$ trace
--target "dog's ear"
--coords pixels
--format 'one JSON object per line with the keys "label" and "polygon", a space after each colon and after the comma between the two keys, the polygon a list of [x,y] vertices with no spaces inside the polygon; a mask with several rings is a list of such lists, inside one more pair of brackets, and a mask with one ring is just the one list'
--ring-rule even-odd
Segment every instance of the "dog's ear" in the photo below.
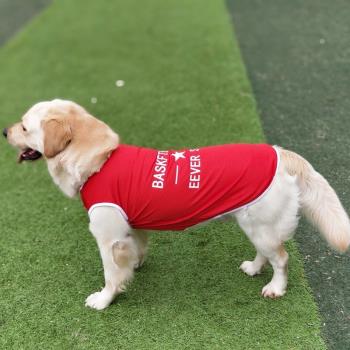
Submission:
{"label": "dog's ear", "polygon": [[42,127],[44,134],[44,155],[48,158],[54,157],[65,149],[70,142],[72,138],[72,131],[69,122],[65,118],[59,117],[53,117],[49,119],[42,121]]}

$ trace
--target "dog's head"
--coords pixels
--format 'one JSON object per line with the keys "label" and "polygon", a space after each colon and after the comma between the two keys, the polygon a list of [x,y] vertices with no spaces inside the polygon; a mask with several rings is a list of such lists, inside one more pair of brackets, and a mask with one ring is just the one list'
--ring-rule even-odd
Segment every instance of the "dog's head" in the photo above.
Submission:
{"label": "dog's head", "polygon": [[60,100],[52,100],[54,101],[41,102],[36,104],[25,113],[21,121],[8,128],[4,129],[3,134],[7,139],[9,143],[20,150],[19,157],[19,161],[28,160],[34,160],[38,159],[43,155],[47,158],[52,158],[64,150],[72,140],[73,135],[72,130],[72,124],[79,115],[81,119],[87,113],[79,106],[72,102]]}
{"label": "dog's head", "polygon": [[[88,176],[97,171],[108,157],[112,150],[118,146],[119,138],[106,124],[90,115],[86,110],[74,102],[56,99],[51,101],[37,103],[24,114],[21,121],[8,128],[4,129],[3,133],[9,143],[19,149],[19,161],[36,160],[44,156],[48,162],[50,171],[56,183],[60,182],[58,176],[67,177],[67,174],[75,179],[70,179],[72,183],[82,182]],[[51,170],[59,167],[61,176],[57,170],[56,174]],[[66,174],[61,175],[62,171]]]}

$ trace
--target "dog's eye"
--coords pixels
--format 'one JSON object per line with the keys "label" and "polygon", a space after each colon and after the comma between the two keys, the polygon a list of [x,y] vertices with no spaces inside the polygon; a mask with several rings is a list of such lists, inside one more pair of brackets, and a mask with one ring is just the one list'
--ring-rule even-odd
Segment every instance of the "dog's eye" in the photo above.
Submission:
{"label": "dog's eye", "polygon": [[22,123],[22,129],[25,133],[27,130]]}

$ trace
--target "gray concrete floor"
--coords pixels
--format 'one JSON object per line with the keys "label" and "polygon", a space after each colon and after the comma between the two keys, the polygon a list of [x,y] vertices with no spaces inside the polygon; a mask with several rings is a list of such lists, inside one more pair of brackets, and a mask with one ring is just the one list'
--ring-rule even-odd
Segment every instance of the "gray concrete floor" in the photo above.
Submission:
{"label": "gray concrete floor", "polygon": [[5,42],[13,35],[27,22],[34,16],[48,5],[52,0],[0,0],[0,46]]}

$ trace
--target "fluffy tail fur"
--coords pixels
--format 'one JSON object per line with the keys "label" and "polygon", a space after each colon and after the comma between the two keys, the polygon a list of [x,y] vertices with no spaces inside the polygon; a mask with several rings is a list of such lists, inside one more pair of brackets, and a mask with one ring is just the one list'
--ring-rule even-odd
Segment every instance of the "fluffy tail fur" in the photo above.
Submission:
{"label": "fluffy tail fur", "polygon": [[313,168],[310,163],[296,153],[281,149],[281,159],[287,170],[290,175],[296,175],[299,183],[301,204],[302,211],[312,224],[317,227],[331,246],[340,251],[344,252],[348,249],[350,242],[350,220],[333,188],[329,184],[326,179]]}

